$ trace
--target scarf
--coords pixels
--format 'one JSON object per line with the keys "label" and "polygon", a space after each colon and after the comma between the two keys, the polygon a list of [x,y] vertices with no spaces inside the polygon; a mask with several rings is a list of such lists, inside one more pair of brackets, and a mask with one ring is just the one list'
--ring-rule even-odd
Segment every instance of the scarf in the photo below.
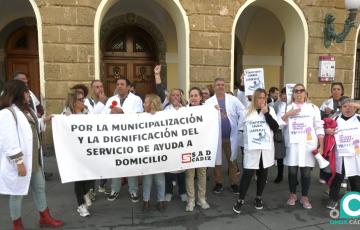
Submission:
{"label": "scarf", "polygon": [[[327,185],[330,186],[336,174],[336,170],[335,151],[335,138],[334,136],[329,134],[325,134],[324,139],[324,145],[323,154],[322,156],[329,161],[330,165],[329,164],[331,175],[331,176],[327,182]],[[324,129],[330,128],[334,130],[337,126],[337,125],[336,121],[330,118],[325,118],[323,119],[324,123]]]}

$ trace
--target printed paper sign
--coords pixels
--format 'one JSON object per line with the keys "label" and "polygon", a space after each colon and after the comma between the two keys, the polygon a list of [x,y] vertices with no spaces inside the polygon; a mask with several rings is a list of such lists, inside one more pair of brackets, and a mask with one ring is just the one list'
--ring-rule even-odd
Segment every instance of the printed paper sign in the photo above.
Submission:
{"label": "printed paper sign", "polygon": [[265,88],[264,75],[264,69],[262,68],[254,68],[252,69],[245,69],[244,72],[244,80],[245,94],[246,96],[251,95],[253,95],[253,93],[256,89],[261,88]]}
{"label": "printed paper sign", "polygon": [[286,90],[287,100],[287,104],[290,104],[292,101],[291,100],[293,92],[293,89],[296,84],[292,83],[288,83],[287,85],[286,83]]}
{"label": "printed paper sign", "polygon": [[339,128],[338,126],[337,131],[335,135],[336,145],[336,146],[339,156],[352,156],[355,154],[360,154],[360,131],[358,126],[353,126],[347,125],[347,126]]}
{"label": "printed paper sign", "polygon": [[289,137],[290,143],[304,143],[307,141],[313,141],[313,139],[318,137],[312,135],[313,120],[311,116],[307,115],[295,115],[297,116],[289,117],[289,121],[288,125],[289,129]]}
{"label": "printed paper sign", "polygon": [[320,56],[319,59],[319,81],[324,82],[334,81],[335,77],[335,57],[333,56]]}
{"label": "printed paper sign", "polygon": [[258,119],[260,120],[255,120],[247,122],[246,124],[247,132],[248,148],[249,150],[264,149],[271,149],[271,141],[270,130],[268,126],[267,125],[265,120],[262,120]]}

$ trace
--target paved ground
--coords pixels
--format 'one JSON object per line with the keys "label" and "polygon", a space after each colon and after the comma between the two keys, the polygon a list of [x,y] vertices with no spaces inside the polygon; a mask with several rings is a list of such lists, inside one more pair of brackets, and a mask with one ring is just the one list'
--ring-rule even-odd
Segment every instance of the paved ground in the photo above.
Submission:
{"label": "paved ground", "polygon": [[[165,212],[161,213],[156,210],[155,203],[151,203],[151,211],[146,214],[142,212],[142,203],[131,203],[127,195],[127,187],[122,188],[120,198],[112,202],[106,200],[103,194],[97,194],[97,198],[90,210],[91,217],[80,217],[76,211],[76,202],[72,183],[64,184],[60,183],[55,157],[46,157],[46,170],[51,171],[56,175],[46,185],[48,204],[53,215],[64,220],[67,224],[61,229],[84,229],[115,230],[124,229],[135,230],[152,229],[197,230],[220,229],[224,230],[231,229],[254,229],[258,230],[273,229],[279,230],[286,229],[325,229],[329,230],[336,229],[359,229],[359,225],[330,225],[329,211],[325,207],[328,196],[324,193],[325,187],[317,182],[318,170],[314,170],[310,198],[313,206],[313,210],[305,210],[299,205],[292,207],[287,207],[286,202],[288,195],[287,178],[280,184],[273,184],[276,170],[274,167],[270,169],[269,180],[263,196],[265,209],[258,212],[252,205],[256,187],[253,182],[248,193],[243,211],[240,215],[235,215],[232,210],[232,206],[236,198],[227,187],[222,194],[216,195],[211,192],[212,182],[208,182],[208,191],[207,195],[211,208],[207,210],[202,210],[198,207],[191,213],[185,211],[185,204],[178,198],[167,204]],[[31,196],[24,198],[23,207],[23,223],[27,229],[38,229],[38,216]],[[0,230],[11,229],[11,222],[9,216],[7,196],[0,196]]]}

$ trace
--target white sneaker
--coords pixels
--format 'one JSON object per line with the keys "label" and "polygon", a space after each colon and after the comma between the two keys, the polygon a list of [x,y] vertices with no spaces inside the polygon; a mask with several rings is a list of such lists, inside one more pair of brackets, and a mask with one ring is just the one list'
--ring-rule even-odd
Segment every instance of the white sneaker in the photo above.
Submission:
{"label": "white sneaker", "polygon": [[185,211],[190,212],[192,212],[194,210],[195,204],[193,201],[189,201],[186,206],[186,207]]}
{"label": "white sneaker", "polygon": [[103,193],[105,193],[106,189],[105,191],[105,186],[103,187],[99,186],[98,188],[98,192]]}
{"label": "white sneaker", "polygon": [[319,183],[322,184],[326,184],[326,181],[323,179],[319,179]]}
{"label": "white sneaker", "polygon": [[187,202],[188,200],[187,194],[185,193],[183,194],[181,194],[180,197],[182,202]]}
{"label": "white sneaker", "polygon": [[346,182],[342,182],[341,185],[342,188],[347,188],[347,183]]}
{"label": "white sneaker", "polygon": [[87,208],[87,205],[85,204],[80,205],[77,209],[77,211],[80,215],[81,216],[83,217],[90,216],[90,214]]}
{"label": "white sneaker", "polygon": [[170,202],[172,198],[172,194],[168,193],[165,195],[165,201]]}
{"label": "white sneaker", "polygon": [[89,193],[88,193],[84,195],[84,198],[86,206],[89,207],[92,205],[92,202],[90,198]]}
{"label": "white sneaker", "polygon": [[202,198],[200,201],[200,199],[195,203],[198,205],[203,209],[209,209],[210,207],[210,206],[207,202],[206,200],[202,200]]}

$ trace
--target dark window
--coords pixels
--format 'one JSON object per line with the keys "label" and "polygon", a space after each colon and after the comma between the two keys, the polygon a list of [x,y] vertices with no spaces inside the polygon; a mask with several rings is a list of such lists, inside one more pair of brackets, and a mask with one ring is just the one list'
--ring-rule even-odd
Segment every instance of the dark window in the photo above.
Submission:
{"label": "dark window", "polygon": [[113,39],[109,48],[111,49],[108,51],[115,51],[122,52],[126,52],[126,44],[125,35],[121,34],[119,35],[118,35]]}
{"label": "dark window", "polygon": [[146,43],[143,39],[139,37],[135,37],[134,40],[134,47],[133,52],[149,52],[149,50]]}
{"label": "dark window", "polygon": [[22,49],[27,48],[27,37],[28,36],[24,35],[19,38],[17,40],[15,44],[15,48],[18,49]]}

